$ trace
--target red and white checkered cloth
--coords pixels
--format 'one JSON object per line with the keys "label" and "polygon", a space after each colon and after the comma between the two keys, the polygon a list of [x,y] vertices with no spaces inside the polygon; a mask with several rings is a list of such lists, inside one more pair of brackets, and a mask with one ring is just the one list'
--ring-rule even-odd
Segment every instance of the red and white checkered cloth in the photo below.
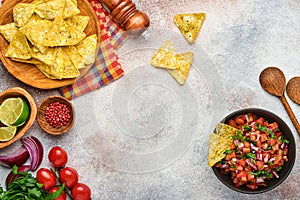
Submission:
{"label": "red and white checkered cloth", "polygon": [[[60,88],[59,87],[59,92],[65,97],[69,99],[73,99],[84,94],[102,87],[116,80],[124,75],[124,72],[119,62],[118,61],[118,57],[116,53],[116,49],[120,46],[126,37],[126,34],[113,21],[110,17],[108,12],[104,9],[98,0],[87,0],[91,5],[95,11],[100,23],[101,36],[102,38],[98,55],[94,64],[88,72],[79,79],[76,80],[73,84]],[[0,7],[2,2],[5,0],[0,0]]]}

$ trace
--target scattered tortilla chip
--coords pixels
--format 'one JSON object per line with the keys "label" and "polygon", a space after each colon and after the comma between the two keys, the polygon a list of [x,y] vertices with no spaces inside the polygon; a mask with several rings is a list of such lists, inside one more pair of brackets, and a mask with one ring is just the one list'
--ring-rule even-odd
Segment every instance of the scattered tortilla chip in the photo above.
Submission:
{"label": "scattered tortilla chip", "polygon": [[73,27],[82,32],[83,32],[88,24],[89,20],[89,17],[87,16],[76,15],[78,16],[74,16],[66,19],[65,21],[68,25]]}
{"label": "scattered tortilla chip", "polygon": [[230,145],[231,145],[233,141],[232,136],[236,133],[237,129],[228,125],[220,123],[218,123],[216,127],[216,133],[211,133],[210,136],[208,152],[208,165],[211,167],[221,160],[226,156],[224,153],[225,151],[230,149]]}
{"label": "scattered tortilla chip", "polygon": [[23,60],[29,59],[31,58],[30,49],[29,45],[25,36],[22,32],[18,31],[17,32],[12,41],[9,45],[6,52],[5,56],[8,57],[20,59],[25,59]]}
{"label": "scattered tortilla chip", "polygon": [[150,62],[154,67],[158,67],[168,69],[177,69],[178,67],[178,65],[176,65],[176,56],[175,58],[176,52],[173,44],[171,41],[167,40],[156,52],[152,58]]}
{"label": "scattered tortilla chip", "polygon": [[21,27],[25,25],[31,17],[33,15],[35,7],[33,5],[26,3],[18,3],[13,9],[13,14],[14,22],[15,22],[17,26]]}
{"label": "scattered tortilla chip", "polygon": [[69,26],[66,24],[61,16],[60,16],[56,18],[55,19],[52,26],[47,33],[46,33],[42,43],[45,46],[51,46],[49,47],[58,46],[62,46],[75,45],[86,37],[85,33],[80,31],[73,27]]}
{"label": "scattered tortilla chip", "polygon": [[187,41],[191,44],[195,41],[203,23],[205,19],[206,15],[205,13],[190,13],[188,14],[179,14],[175,15],[174,20],[174,22],[180,31]]}
{"label": "scattered tortilla chip", "polygon": [[95,61],[95,54],[97,46],[97,35],[95,34],[92,35],[86,38],[81,41],[75,46],[78,50],[79,53],[83,56],[85,64],[93,64]]}
{"label": "scattered tortilla chip", "polygon": [[17,32],[18,30],[18,29],[15,24],[14,22],[12,23],[11,23],[3,25],[0,26],[0,32],[8,42],[10,42],[14,39],[13,38]]}
{"label": "scattered tortilla chip", "polygon": [[167,70],[179,84],[183,85],[185,82],[187,78],[190,67],[194,56],[195,55],[191,52],[187,52],[182,54],[177,54],[176,57],[176,65],[178,65],[178,69],[171,70],[169,69]]}

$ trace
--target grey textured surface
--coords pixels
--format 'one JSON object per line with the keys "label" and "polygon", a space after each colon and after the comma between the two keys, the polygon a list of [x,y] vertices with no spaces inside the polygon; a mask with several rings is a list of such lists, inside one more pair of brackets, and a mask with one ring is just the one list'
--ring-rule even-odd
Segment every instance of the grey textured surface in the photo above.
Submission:
{"label": "grey textured surface", "polygon": [[[260,73],[266,66],[278,66],[285,74],[287,80],[300,74],[300,2],[295,0],[285,1],[237,1],[233,0],[217,1],[175,0],[149,0],[147,1],[135,1],[138,8],[144,11],[151,17],[151,27],[139,38],[127,40],[118,51],[121,63],[125,71],[125,77],[101,89],[78,98],[73,101],[76,111],[76,124],[69,133],[57,137],[49,136],[41,130],[36,122],[26,135],[34,135],[42,140],[45,150],[45,155],[42,166],[49,167],[46,154],[52,145],[59,145],[65,148],[70,155],[68,165],[77,169],[80,175],[80,181],[88,184],[92,188],[93,199],[244,199],[300,199],[300,163],[297,159],[291,174],[280,186],[269,192],[257,195],[248,195],[235,192],[220,183],[207,165],[207,148],[209,135],[214,125],[226,115],[238,109],[252,107],[267,109],[277,114],[289,125],[294,134],[297,145],[297,154],[300,153],[298,136],[279,99],[266,93],[260,86],[258,79]],[[179,86],[167,72],[150,66],[149,62],[153,54],[167,38],[173,42],[178,52],[192,51],[196,55],[185,86]],[[188,45],[173,22],[173,16],[178,13],[190,13],[193,12],[206,12],[206,18],[195,44]],[[15,86],[21,86],[28,90],[38,105],[47,95],[58,94],[56,90],[39,90],[25,85],[12,77],[2,66],[0,72],[0,91]],[[300,107],[288,99],[296,117],[300,118]],[[17,143],[0,150],[1,155],[13,150],[21,144]],[[1,178],[7,174],[9,170],[0,167]]]}

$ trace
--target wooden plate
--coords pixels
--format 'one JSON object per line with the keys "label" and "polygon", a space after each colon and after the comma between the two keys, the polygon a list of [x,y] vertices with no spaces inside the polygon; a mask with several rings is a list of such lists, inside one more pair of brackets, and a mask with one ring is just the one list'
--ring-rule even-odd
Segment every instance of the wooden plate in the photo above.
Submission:
{"label": "wooden plate", "polygon": [[[9,58],[5,57],[5,53],[7,48],[9,44],[0,33],[0,58],[3,64],[8,71],[10,73],[16,78],[25,83],[31,86],[42,89],[49,89],[58,88],[75,82],[76,78],[68,79],[57,80],[53,80],[48,78],[39,71],[34,65],[30,64],[22,63],[13,61]],[[100,42],[101,35],[100,34],[100,28],[98,20],[96,15],[93,9],[90,5],[86,0],[77,0],[79,10],[81,11],[80,15],[90,16],[90,19],[88,25],[84,32],[85,32],[87,36],[94,34],[97,34],[98,38],[98,47]],[[6,0],[3,4],[0,9],[0,25],[4,25],[13,21],[12,11],[14,6],[18,3],[29,3],[33,0]],[[80,77],[84,74],[90,69],[92,65],[87,65],[84,69],[80,70]],[[97,49],[96,54],[98,53],[98,48]]]}
{"label": "wooden plate", "polygon": [[0,93],[0,106],[4,100],[8,98],[12,98],[19,97],[23,98],[28,104],[30,109],[30,114],[28,119],[25,124],[19,127],[18,127],[16,135],[10,140],[6,142],[0,142],[0,148],[3,148],[13,143],[22,137],[31,126],[35,120],[37,112],[37,110],[35,102],[32,97],[27,91],[22,88],[18,87],[14,87],[6,90]]}

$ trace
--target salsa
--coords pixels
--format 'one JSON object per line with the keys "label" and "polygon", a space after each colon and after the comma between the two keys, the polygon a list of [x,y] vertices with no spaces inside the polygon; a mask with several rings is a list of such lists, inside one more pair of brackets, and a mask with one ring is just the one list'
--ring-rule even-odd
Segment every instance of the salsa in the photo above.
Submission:
{"label": "salsa", "polygon": [[278,124],[275,122],[270,123],[262,117],[258,117],[251,113],[240,115],[232,119],[228,120],[227,124],[238,129],[233,136],[233,142],[230,146],[230,149],[225,151],[226,157],[214,165],[215,167],[220,168],[221,172],[226,174],[230,174],[234,184],[238,187],[244,185],[251,189],[256,189],[259,187],[267,185],[267,181],[274,178],[279,178],[278,172],[279,172],[288,160],[287,153],[288,155],[288,146],[289,142],[278,128]]}

